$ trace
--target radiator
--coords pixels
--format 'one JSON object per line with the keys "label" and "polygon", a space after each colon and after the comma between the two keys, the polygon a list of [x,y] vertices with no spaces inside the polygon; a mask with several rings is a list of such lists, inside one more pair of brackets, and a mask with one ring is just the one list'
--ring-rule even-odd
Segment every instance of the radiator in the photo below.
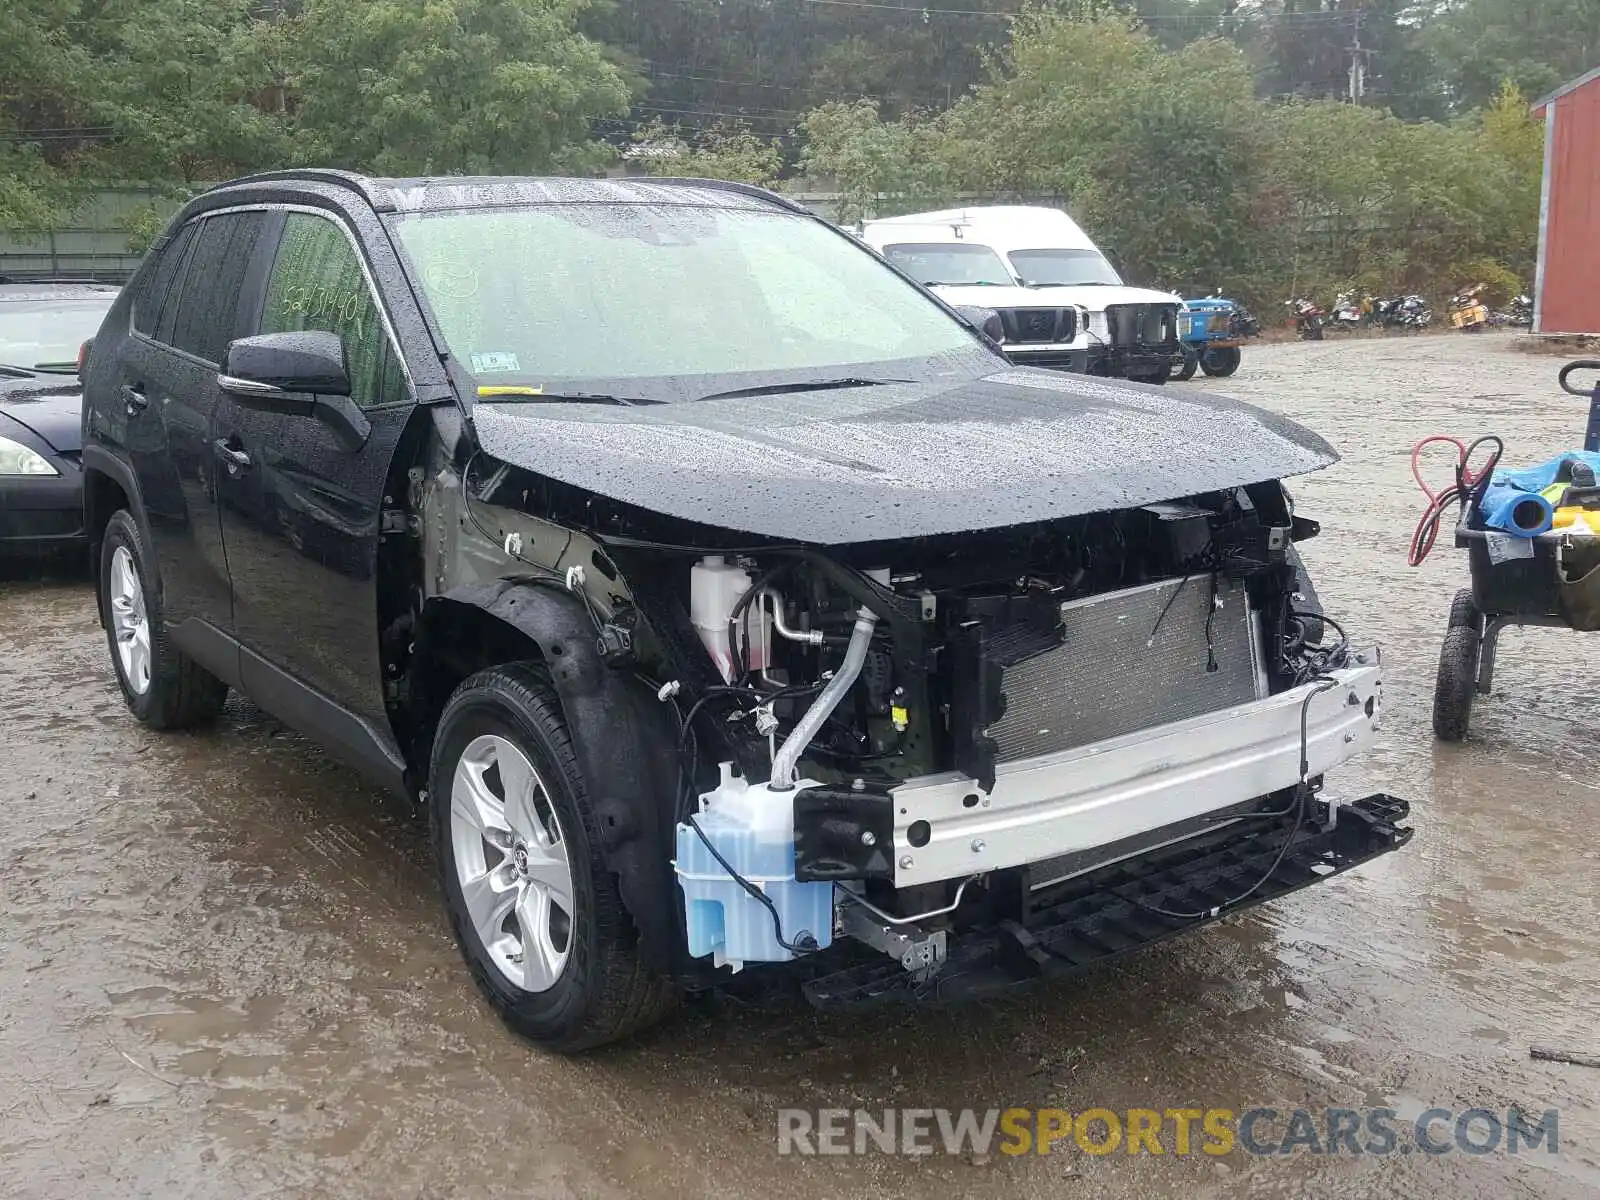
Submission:
{"label": "radiator", "polygon": [[[1068,749],[1246,703],[1267,695],[1256,630],[1243,583],[1219,578],[1214,609],[1210,574],[1138,587],[1062,604],[1064,640],[1059,646],[1007,668],[1003,676],[1004,716],[985,731],[998,745],[997,760],[1003,762]],[[1210,652],[1207,643],[1207,615],[1210,619]]]}

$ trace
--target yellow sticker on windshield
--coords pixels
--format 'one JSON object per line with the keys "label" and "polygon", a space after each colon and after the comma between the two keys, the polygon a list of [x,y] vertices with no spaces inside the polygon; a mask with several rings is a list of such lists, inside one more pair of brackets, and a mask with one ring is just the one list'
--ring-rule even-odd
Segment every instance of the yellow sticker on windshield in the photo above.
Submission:
{"label": "yellow sticker on windshield", "polygon": [[483,385],[478,387],[478,396],[483,397],[514,395],[534,396],[543,394],[543,386]]}

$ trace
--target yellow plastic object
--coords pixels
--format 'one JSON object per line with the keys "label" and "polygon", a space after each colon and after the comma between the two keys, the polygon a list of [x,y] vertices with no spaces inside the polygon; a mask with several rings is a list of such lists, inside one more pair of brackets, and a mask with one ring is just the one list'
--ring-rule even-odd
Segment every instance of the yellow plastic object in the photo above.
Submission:
{"label": "yellow plastic object", "polygon": [[492,385],[483,385],[478,387],[478,397],[484,397],[505,396],[509,395],[532,396],[543,395],[542,386]]}
{"label": "yellow plastic object", "polygon": [[1600,536],[1600,511],[1594,511],[1575,506],[1557,508],[1554,512],[1552,529],[1589,536]]}

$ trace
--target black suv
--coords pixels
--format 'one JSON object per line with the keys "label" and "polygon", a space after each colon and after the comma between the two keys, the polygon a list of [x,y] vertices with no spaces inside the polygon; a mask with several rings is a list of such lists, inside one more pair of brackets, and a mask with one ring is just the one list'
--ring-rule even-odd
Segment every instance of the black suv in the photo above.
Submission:
{"label": "black suv", "polygon": [[1306,884],[1404,843],[1404,803],[1380,796],[1334,806],[1319,799],[1323,771],[1372,743],[1379,692],[1378,660],[1330,640],[1291,543],[1317,528],[1294,513],[1278,480],[1334,461],[1316,435],[1243,404],[1014,367],[953,311],[851,239],[779,195],[708,181],[375,180],[325,170],[247,177],[189,202],[106,317],[85,367],[83,471],[101,617],[127,706],[158,729],[206,721],[233,688],[428,810],[451,924],[476,982],[511,1026],[547,1046],[570,1051],[616,1038],[658,1016],[681,988],[705,987],[747,965],[804,959],[807,995],[819,1005],[986,994],[1071,970]]}

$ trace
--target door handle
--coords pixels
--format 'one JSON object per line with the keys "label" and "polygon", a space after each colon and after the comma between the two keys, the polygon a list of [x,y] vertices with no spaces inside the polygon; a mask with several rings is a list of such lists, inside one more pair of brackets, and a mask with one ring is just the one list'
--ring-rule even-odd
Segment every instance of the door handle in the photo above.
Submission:
{"label": "door handle", "polygon": [[252,466],[252,461],[247,452],[232,446],[225,440],[219,438],[213,442],[214,451],[227,467],[230,475],[236,475]]}
{"label": "door handle", "polygon": [[133,385],[125,384],[119,388],[119,393],[125,405],[128,417],[136,416],[145,410],[148,406],[148,398],[140,388]]}

